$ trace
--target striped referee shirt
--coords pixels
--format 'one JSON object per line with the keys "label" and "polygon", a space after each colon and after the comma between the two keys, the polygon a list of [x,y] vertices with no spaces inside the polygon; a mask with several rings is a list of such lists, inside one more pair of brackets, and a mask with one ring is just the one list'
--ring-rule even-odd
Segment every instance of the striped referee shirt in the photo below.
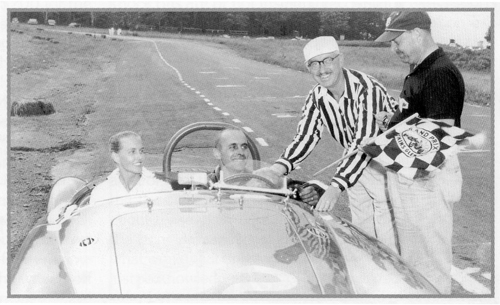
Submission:
{"label": "striped referee shirt", "polygon": [[[363,140],[378,135],[380,130],[373,115],[380,111],[394,112],[397,101],[388,94],[386,88],[371,76],[355,70],[343,68],[345,83],[344,93],[338,101],[334,99],[333,94],[326,88],[318,84],[309,93],[302,111],[302,116],[297,128],[297,132],[292,142],[276,162],[285,166],[288,173],[297,167],[312,152],[322,135],[325,125],[333,138],[345,148],[344,155],[354,151]],[[362,152],[358,153],[344,160],[337,167],[336,173],[332,179],[332,184],[343,190],[355,184],[370,161],[370,157]]]}

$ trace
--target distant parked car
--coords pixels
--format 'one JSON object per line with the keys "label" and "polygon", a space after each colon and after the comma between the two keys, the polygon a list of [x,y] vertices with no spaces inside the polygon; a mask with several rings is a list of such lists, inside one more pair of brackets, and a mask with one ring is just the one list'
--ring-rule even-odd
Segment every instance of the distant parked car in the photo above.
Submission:
{"label": "distant parked car", "polygon": [[37,25],[38,23],[37,19],[29,19],[28,22],[28,24],[33,25]]}
{"label": "distant parked car", "polygon": [[81,24],[77,23],[71,23],[67,26],[72,27],[81,27]]}
{"label": "distant parked car", "polygon": [[49,21],[48,19],[48,24],[51,26],[55,26],[56,25],[56,21],[51,19]]}

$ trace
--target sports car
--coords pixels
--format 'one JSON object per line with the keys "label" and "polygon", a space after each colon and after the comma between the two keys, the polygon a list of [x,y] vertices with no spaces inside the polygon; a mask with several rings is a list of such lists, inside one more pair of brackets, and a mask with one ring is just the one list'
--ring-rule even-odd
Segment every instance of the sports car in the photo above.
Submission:
{"label": "sports car", "polygon": [[[52,187],[47,208],[47,215],[31,230],[11,265],[9,287],[11,296],[58,295],[88,296],[92,295],[217,296],[221,295],[288,296],[390,295],[394,296],[417,295],[434,295],[439,293],[425,278],[382,243],[366,234],[347,220],[326,212],[318,212],[300,200],[284,178],[280,186],[250,172],[224,178],[215,183],[210,182],[207,175],[214,169],[189,167],[185,161],[190,157],[188,153],[181,153],[182,165],[174,170],[172,154],[180,149],[175,147],[186,136],[195,132],[221,130],[231,125],[225,123],[201,122],[182,127],[165,146],[162,166],[158,166],[157,177],[171,183],[174,191],[125,196],[89,204],[89,197],[96,182],[87,182],[75,177],[66,177],[59,180]],[[252,139],[247,135],[252,159],[251,166],[255,169],[261,166],[259,151]]]}

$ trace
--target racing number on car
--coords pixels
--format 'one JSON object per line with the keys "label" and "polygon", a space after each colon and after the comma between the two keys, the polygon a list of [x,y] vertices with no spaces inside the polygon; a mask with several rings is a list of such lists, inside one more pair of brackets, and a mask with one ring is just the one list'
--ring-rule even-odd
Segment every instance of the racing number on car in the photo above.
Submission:
{"label": "racing number on car", "polygon": [[288,290],[294,287],[298,284],[297,278],[292,275],[277,269],[261,266],[255,265],[240,268],[239,272],[252,274],[253,273],[259,273],[268,274],[274,276],[280,280],[276,282],[249,282],[237,283],[230,286],[224,290],[223,294],[241,294],[250,292],[263,291],[261,292],[270,291],[283,291]]}

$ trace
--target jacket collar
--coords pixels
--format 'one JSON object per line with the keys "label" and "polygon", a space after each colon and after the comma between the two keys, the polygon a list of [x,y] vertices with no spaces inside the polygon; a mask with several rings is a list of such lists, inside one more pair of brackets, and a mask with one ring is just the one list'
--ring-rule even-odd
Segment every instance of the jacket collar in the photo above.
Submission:
{"label": "jacket collar", "polygon": [[411,73],[413,73],[418,70],[422,69],[426,69],[430,67],[437,59],[443,56],[445,56],[445,54],[442,48],[438,46],[438,49],[437,49],[427,56],[420,64],[416,66],[410,67]]}

